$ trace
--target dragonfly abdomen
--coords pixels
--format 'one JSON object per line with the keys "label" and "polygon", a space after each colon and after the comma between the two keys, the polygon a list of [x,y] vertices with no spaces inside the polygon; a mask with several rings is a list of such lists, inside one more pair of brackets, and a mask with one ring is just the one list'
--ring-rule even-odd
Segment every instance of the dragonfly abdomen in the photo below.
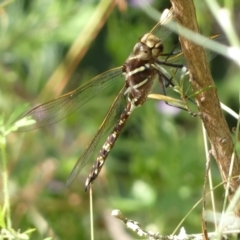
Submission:
{"label": "dragonfly abdomen", "polygon": [[85,183],[85,191],[89,190],[90,185],[98,176],[107,158],[110,151],[113,147],[117,139],[124,127],[128,118],[134,109],[131,102],[128,102],[127,106],[126,106],[121,115],[114,128],[108,137],[106,141],[100,151],[88,177]]}

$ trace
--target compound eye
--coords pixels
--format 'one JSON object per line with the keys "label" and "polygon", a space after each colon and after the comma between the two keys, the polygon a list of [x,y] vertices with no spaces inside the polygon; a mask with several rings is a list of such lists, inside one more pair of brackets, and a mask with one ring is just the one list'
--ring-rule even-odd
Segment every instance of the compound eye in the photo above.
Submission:
{"label": "compound eye", "polygon": [[147,46],[143,45],[140,47],[139,56],[139,58],[142,60],[149,60],[151,57],[151,52],[149,48]]}
{"label": "compound eye", "polygon": [[133,53],[134,55],[135,56],[142,60],[149,60],[151,57],[151,50],[146,45],[139,42],[140,43],[137,43],[134,47]]}
{"label": "compound eye", "polygon": [[156,58],[160,56],[162,52],[162,49],[157,48],[153,48],[152,50],[152,54],[153,58]]}

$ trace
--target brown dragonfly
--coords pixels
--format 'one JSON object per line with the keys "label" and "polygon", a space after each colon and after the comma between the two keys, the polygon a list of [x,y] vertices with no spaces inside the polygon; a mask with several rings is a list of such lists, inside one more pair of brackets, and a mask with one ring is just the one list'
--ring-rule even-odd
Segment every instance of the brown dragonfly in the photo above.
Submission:
{"label": "brown dragonfly", "polygon": [[[173,68],[177,74],[185,65],[185,61],[182,52],[178,50],[167,54],[163,54],[164,48],[163,43],[171,32],[167,26],[173,18],[171,10],[164,19],[159,22],[155,26],[150,32],[143,35],[134,47],[132,52],[123,65],[117,68],[111,69],[95,77],[82,86],[58,98],[38,106],[27,112],[23,117],[29,117],[35,120],[35,124],[31,125],[29,129],[37,128],[53,124],[65,118],[74,112],[103,90],[109,87],[118,81],[122,81],[123,85],[107,113],[106,116],[93,139],[82,154],[76,163],[66,183],[68,187],[77,176],[82,169],[87,163],[95,150],[100,139],[112,126],[113,128],[99,152],[95,162],[87,179],[85,185],[85,190],[88,190],[93,181],[97,178],[109,154],[125,125],[127,120],[135,108],[144,104],[151,90],[155,80],[159,81],[165,94],[164,86],[173,86],[171,74]],[[126,99],[124,106],[122,99]]]}

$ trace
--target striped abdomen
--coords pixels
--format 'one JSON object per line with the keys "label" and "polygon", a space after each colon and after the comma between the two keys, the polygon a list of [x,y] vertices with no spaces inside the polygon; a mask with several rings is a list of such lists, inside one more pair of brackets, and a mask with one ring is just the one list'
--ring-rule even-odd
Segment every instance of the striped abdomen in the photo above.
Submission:
{"label": "striped abdomen", "polygon": [[86,191],[89,189],[90,185],[97,177],[101,170],[102,166],[103,166],[108,155],[110,151],[113,147],[117,139],[125,125],[126,121],[131,113],[133,109],[132,110],[131,104],[129,101],[127,105],[125,108],[122,113],[113,130],[108,137],[106,141],[100,151],[95,162],[87,179],[85,183],[85,189]]}

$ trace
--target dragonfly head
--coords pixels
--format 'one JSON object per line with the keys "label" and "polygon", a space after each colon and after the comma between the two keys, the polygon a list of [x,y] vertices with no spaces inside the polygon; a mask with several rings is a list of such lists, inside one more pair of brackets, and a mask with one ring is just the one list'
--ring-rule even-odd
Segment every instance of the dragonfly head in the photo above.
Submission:
{"label": "dragonfly head", "polygon": [[144,35],[143,36],[140,40],[134,47],[133,54],[142,60],[155,60],[162,54],[163,50],[163,45],[160,39],[154,35],[150,33],[148,33]]}

